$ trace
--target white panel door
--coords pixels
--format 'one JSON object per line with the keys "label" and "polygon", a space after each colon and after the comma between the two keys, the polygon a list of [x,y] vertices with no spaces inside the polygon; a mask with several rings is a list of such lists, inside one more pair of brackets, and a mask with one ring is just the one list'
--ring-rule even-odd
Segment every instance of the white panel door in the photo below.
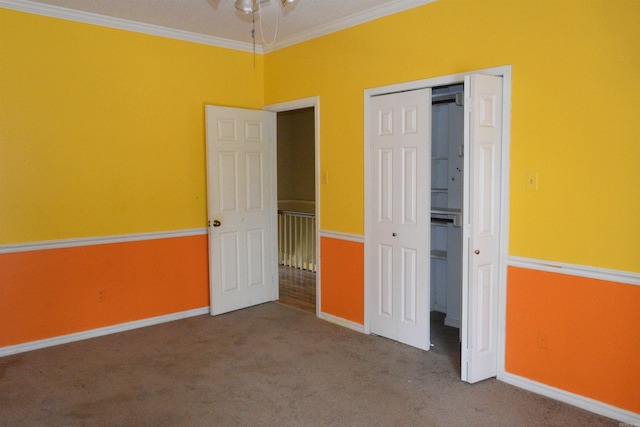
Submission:
{"label": "white panel door", "polygon": [[465,217],[465,237],[463,244],[463,264],[467,268],[463,272],[463,282],[462,339],[462,380],[472,383],[496,376],[497,372],[498,293],[499,279],[499,238],[502,126],[502,77],[473,74],[465,78],[465,103],[467,110],[465,117],[465,150],[469,155],[464,169],[470,171],[466,176],[465,186],[468,192],[464,199],[467,204],[463,209]]}
{"label": "white panel door", "polygon": [[275,113],[271,112],[212,106],[206,106],[208,212],[209,230],[210,308],[212,316],[277,299],[276,283],[273,272],[276,264],[274,247],[275,237],[275,209],[272,176],[270,169],[275,138]]}
{"label": "white panel door", "polygon": [[430,190],[431,89],[422,89],[413,91],[377,96],[371,99],[371,133],[372,197],[370,220],[372,226],[371,277],[370,320],[371,332],[428,351],[430,344],[429,328],[430,304],[429,300]]}

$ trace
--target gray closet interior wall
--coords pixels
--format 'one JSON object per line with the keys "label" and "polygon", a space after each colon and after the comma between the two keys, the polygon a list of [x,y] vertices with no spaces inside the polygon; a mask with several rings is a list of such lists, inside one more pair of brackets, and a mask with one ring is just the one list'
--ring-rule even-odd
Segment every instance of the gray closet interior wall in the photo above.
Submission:
{"label": "gray closet interior wall", "polygon": [[[431,219],[431,310],[445,313],[445,324],[459,328],[461,315],[462,247],[461,233],[463,178],[463,129],[464,123],[463,84],[433,88],[432,119],[432,146]],[[460,94],[448,96],[444,94]]]}

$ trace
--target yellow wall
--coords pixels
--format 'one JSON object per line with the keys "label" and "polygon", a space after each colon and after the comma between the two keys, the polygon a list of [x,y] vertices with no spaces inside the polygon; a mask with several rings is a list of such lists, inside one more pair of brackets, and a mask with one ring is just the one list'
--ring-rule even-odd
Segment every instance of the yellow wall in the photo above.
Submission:
{"label": "yellow wall", "polygon": [[0,219],[0,244],[205,227],[206,221],[204,107],[206,103],[260,109],[263,104],[263,62],[260,56],[254,69],[253,54],[0,9]]}
{"label": "yellow wall", "polygon": [[[313,96],[320,96],[321,126],[320,170],[329,172],[330,182],[320,187],[322,229],[363,234],[363,137],[363,91],[368,88],[491,67],[513,64],[511,156],[510,255],[640,272],[640,202],[637,186],[640,181],[640,122],[638,116],[640,57],[637,50],[640,39],[640,2],[597,0],[583,1],[441,0],[427,5],[268,54],[265,60],[265,98],[267,104]],[[525,172],[539,171],[539,192],[525,191]]]}
{"label": "yellow wall", "polygon": [[[640,117],[638,108],[640,60],[638,53],[640,2],[597,0],[442,0],[265,55],[265,100],[267,104],[314,96],[320,98],[320,170],[329,174],[329,184],[320,184],[321,229],[362,235],[364,220],[363,104],[364,89],[511,64],[512,70],[509,255],[640,273],[640,199],[637,188],[640,183]],[[640,411],[640,403],[632,391],[634,382],[640,375],[640,365],[628,349],[633,347],[638,314],[633,309],[640,287],[616,282],[510,268],[507,285],[505,372],[634,412]],[[362,318],[351,314],[363,310],[363,280],[331,279],[325,284],[324,272],[343,271],[337,252],[355,253],[363,249],[348,241],[334,240],[329,253],[321,252],[322,308],[330,314],[362,323]],[[527,171],[539,172],[539,192],[527,192],[524,186]],[[597,352],[583,351],[594,342],[607,342],[607,359]],[[597,312],[606,328],[594,328],[587,314]],[[539,335],[548,336],[548,345],[541,349]],[[612,337],[608,330],[623,331]],[[581,361],[568,367],[576,356]]]}
{"label": "yellow wall", "polygon": [[[258,57],[254,69],[253,54],[0,9],[0,244],[4,244],[196,228],[206,227],[205,135],[204,104],[257,108],[263,107],[263,57]],[[207,237],[203,235],[112,244],[85,245],[81,247],[0,254],[0,347],[13,345],[206,307],[209,303]]]}

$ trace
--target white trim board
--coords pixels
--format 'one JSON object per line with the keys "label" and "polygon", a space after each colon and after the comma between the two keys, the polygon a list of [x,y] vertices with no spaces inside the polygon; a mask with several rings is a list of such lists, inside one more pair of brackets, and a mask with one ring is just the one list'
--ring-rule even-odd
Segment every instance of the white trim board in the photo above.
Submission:
{"label": "white trim board", "polygon": [[169,231],[141,233],[96,237],[65,239],[24,243],[0,245],[0,255],[10,253],[66,248],[106,244],[130,242],[149,240],[185,237],[208,234],[206,228],[191,229]]}
{"label": "white trim board", "polygon": [[[320,98],[315,96],[268,105],[264,106],[264,110],[271,111],[276,113],[297,110],[305,108],[314,108],[314,184],[315,190],[314,210],[316,226],[316,293],[316,317],[321,313],[322,290],[321,285],[321,264],[320,241],[319,226],[321,218],[320,211],[320,192],[319,187],[320,179],[319,175],[320,165]],[[276,182],[276,194],[277,192],[277,141],[276,143],[274,161],[274,165],[271,165],[274,182]],[[277,273],[275,280],[279,281]],[[276,244],[276,253],[278,249]]]}
{"label": "white trim board", "polygon": [[438,1],[436,0],[394,0],[354,15],[348,16],[343,18],[326,24],[311,28],[298,34],[278,40],[272,47],[265,47],[264,50],[267,53],[339,31],[387,16]]}
{"label": "white trim board", "polygon": [[594,413],[626,423],[630,426],[640,426],[640,415],[608,404],[563,390],[516,375],[505,372],[498,375],[497,379],[504,382],[522,389],[551,398]]}
{"label": "white trim board", "polygon": [[347,233],[334,231],[324,230],[320,230],[319,233],[320,237],[332,238],[335,239],[348,241],[360,243],[364,243],[364,236],[356,234]]}
{"label": "white trim board", "polygon": [[326,313],[320,312],[318,317],[321,319],[337,325],[343,327],[353,330],[357,332],[364,333],[364,329],[363,325]]}
{"label": "white trim board", "polygon": [[[48,17],[61,19],[105,27],[151,35],[218,47],[253,53],[253,44],[247,43],[181,30],[150,24],[81,11],[24,0],[0,0],[0,7],[4,8]],[[256,46],[256,53],[263,54],[264,52],[261,46]]]}
{"label": "white trim board", "polygon": [[[309,97],[300,99],[273,104],[267,105],[262,109],[275,112],[282,112],[306,108],[314,108],[319,111],[320,100],[318,96]],[[319,141],[319,134],[318,139]]]}
{"label": "white trim board", "polygon": [[640,273],[631,272],[587,266],[535,259],[513,256],[509,256],[507,259],[508,266],[569,275],[580,277],[589,278],[640,286]]}
{"label": "white trim board", "polygon": [[140,328],[192,317],[209,314],[209,307],[204,307],[196,309],[165,315],[100,328],[36,341],[10,346],[0,348],[0,357],[54,346],[117,333]]}

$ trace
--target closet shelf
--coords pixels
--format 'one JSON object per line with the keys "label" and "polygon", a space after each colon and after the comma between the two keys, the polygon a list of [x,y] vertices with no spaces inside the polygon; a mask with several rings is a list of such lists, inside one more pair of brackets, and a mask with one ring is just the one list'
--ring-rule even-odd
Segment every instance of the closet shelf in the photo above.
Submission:
{"label": "closet shelf", "polygon": [[447,251],[437,250],[431,250],[431,257],[434,258],[438,259],[442,259],[446,260],[447,258]]}
{"label": "closet shelf", "polygon": [[437,207],[433,207],[432,205],[431,213],[433,214],[446,215],[452,215],[459,214],[461,213],[461,209],[451,208]]}

